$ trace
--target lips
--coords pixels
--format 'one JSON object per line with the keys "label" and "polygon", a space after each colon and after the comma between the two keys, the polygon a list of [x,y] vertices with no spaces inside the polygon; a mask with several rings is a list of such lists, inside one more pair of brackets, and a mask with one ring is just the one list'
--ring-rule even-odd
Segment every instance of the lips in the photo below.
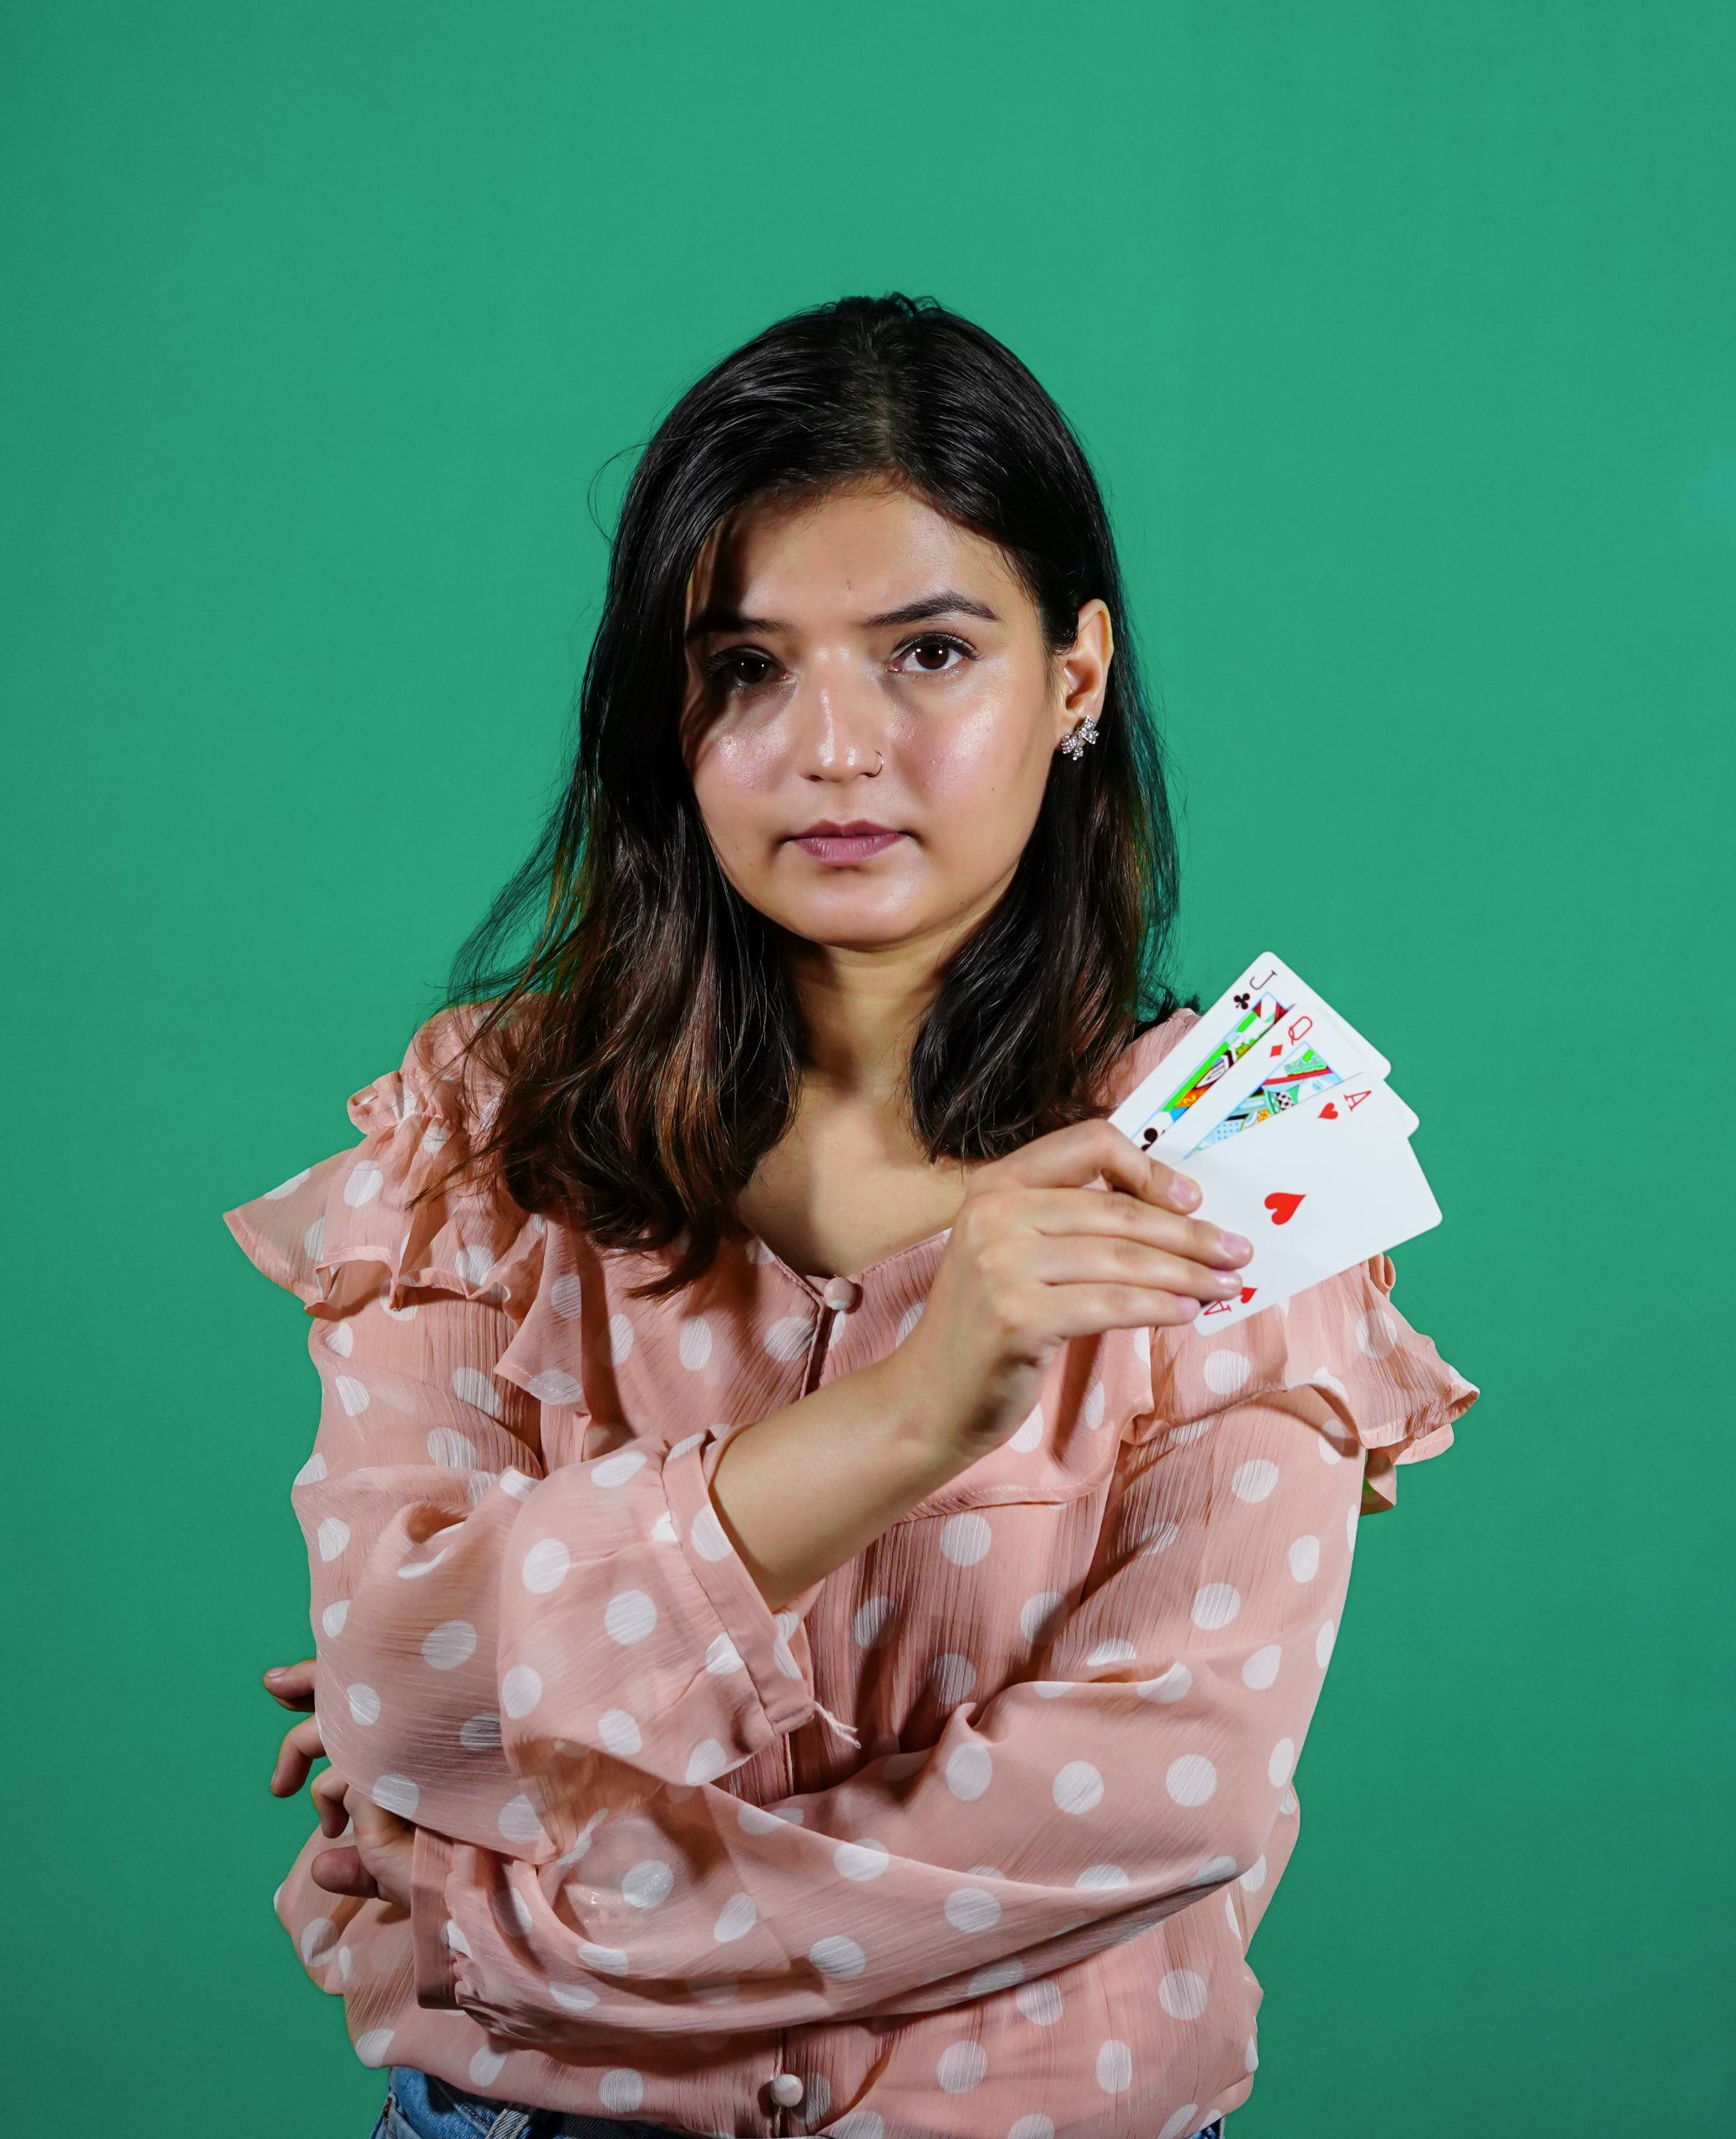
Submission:
{"label": "lips", "polygon": [[903,835],[882,826],[860,824],[839,827],[821,825],[794,837],[794,843],[817,861],[833,866],[861,862],[892,846]]}

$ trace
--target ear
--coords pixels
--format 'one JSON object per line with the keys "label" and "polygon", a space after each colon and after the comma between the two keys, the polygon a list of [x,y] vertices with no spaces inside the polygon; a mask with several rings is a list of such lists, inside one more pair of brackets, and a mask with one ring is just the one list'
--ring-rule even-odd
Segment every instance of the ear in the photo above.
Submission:
{"label": "ear", "polygon": [[1097,719],[1102,708],[1114,648],[1114,633],[1109,610],[1101,599],[1094,597],[1079,609],[1075,643],[1058,658],[1061,688],[1056,711],[1055,746],[1086,719]]}

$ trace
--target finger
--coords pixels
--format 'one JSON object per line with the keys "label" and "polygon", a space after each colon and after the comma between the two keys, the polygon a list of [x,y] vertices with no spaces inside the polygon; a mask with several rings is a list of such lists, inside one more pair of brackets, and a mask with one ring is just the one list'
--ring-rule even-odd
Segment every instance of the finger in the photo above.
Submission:
{"label": "finger", "polygon": [[403,1890],[409,1879],[416,1830],[397,1816],[374,1804],[364,1791],[353,1786],[347,1795],[354,1824],[354,1844],[363,1866],[374,1878],[378,1892],[388,1898]]}
{"label": "finger", "polygon": [[383,1838],[382,1824],[390,1816],[374,1804],[366,1791],[351,1784],[343,1793],[347,1814],[352,1823],[355,1842],[366,1861],[370,1851],[378,1847]]}
{"label": "finger", "polygon": [[307,1658],[293,1664],[272,1667],[262,1675],[266,1689],[285,1707],[300,1710],[312,1710],[314,1705],[314,1673],[317,1659]]}
{"label": "finger", "polygon": [[1058,1287],[1053,1297],[1063,1303],[1063,1312],[1059,1318],[1068,1335],[1091,1335],[1117,1329],[1170,1327],[1191,1324],[1201,1311],[1199,1301],[1186,1295],[1124,1284],[1084,1284]]}
{"label": "finger", "polygon": [[314,1760],[325,1755],[320,1726],[316,1716],[292,1725],[282,1738],[269,1786],[274,1795],[287,1796],[296,1794],[306,1781]]}
{"label": "finger", "polygon": [[390,1848],[405,1842],[414,1842],[415,1830],[413,1824],[378,1805],[365,1791],[353,1784],[346,1792],[346,1801],[353,1821],[358,1842],[364,1852]]}
{"label": "finger", "polygon": [[1209,1222],[1173,1215],[1116,1190],[1052,1189],[1032,1191],[1022,1202],[1022,1214],[1034,1230],[1057,1235],[1094,1233],[1131,1237],[1200,1264],[1236,1265],[1246,1261],[1252,1253],[1251,1242]]}
{"label": "finger", "polygon": [[1026,1273],[1046,1283],[1060,1285],[1099,1284],[1131,1286],[1190,1296],[1202,1303],[1231,1298],[1240,1293],[1245,1279],[1239,1271],[1215,1269],[1121,1235],[1038,1235],[1028,1242],[1023,1265]]}
{"label": "finger", "polygon": [[343,1834],[351,1824],[351,1814],[345,1800],[348,1786],[342,1776],[334,1769],[327,1768],[314,1781],[310,1793],[323,1834],[334,1837]]}
{"label": "finger", "polygon": [[377,1896],[380,1891],[371,1873],[368,1872],[358,1851],[352,1847],[322,1851],[311,1862],[309,1869],[313,1882],[328,1892],[365,1897]]}
{"label": "finger", "polygon": [[1178,1212],[1193,1208],[1200,1199],[1198,1186],[1170,1166],[1144,1151],[1105,1118],[1094,1118],[1038,1137],[973,1177],[972,1188],[996,1186],[1081,1187],[1099,1177],[1146,1202],[1160,1202]]}

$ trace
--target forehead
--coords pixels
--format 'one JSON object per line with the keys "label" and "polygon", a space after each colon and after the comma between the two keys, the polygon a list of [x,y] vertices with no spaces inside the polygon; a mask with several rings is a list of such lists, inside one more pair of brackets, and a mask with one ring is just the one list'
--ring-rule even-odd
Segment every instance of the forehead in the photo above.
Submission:
{"label": "forehead", "polygon": [[792,622],[843,613],[870,613],[947,586],[1012,602],[1023,592],[1017,575],[997,544],[955,521],[904,489],[876,481],[816,493],[755,500],[727,516],[703,547],[688,587],[688,614],[712,603]]}

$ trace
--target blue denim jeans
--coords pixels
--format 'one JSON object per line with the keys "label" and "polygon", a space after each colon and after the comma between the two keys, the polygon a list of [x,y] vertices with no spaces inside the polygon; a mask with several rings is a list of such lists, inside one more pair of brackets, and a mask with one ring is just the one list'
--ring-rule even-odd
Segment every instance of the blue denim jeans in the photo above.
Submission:
{"label": "blue denim jeans", "polygon": [[[370,2139],[694,2139],[690,2132],[638,2121],[510,2104],[465,2091],[414,2067],[389,2067],[387,2098]],[[1216,2120],[1194,2136],[1194,2139],[1222,2139],[1223,2120]]]}

